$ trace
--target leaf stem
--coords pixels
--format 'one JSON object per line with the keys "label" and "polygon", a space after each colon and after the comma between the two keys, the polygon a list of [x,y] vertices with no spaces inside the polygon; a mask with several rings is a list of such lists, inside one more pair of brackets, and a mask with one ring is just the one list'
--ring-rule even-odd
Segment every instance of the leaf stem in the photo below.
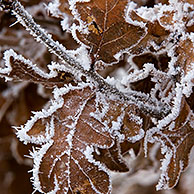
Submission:
{"label": "leaf stem", "polygon": [[117,88],[109,84],[98,74],[92,70],[87,71],[82,67],[80,63],[73,58],[67,54],[67,50],[63,45],[58,42],[53,40],[51,35],[46,32],[41,26],[36,23],[32,17],[17,0],[0,0],[0,6],[4,9],[10,9],[17,19],[30,33],[37,41],[42,43],[48,47],[49,52],[54,54],[67,65],[67,67],[70,72],[74,72],[79,75],[81,74],[87,78],[95,84],[95,85],[100,91],[108,96],[112,94],[116,96],[121,100],[123,100],[125,105],[127,105],[130,103],[137,105],[140,110],[145,113],[155,117],[156,118],[160,119],[167,115],[170,111],[170,108],[165,104],[155,100],[153,100],[146,95],[138,92],[129,91],[127,95],[118,90]]}

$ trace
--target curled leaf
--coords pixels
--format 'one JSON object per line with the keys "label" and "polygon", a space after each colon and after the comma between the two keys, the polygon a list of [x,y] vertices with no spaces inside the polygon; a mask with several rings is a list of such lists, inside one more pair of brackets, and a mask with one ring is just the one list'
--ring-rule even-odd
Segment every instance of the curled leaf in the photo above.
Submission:
{"label": "curled leaf", "polygon": [[65,84],[70,83],[74,83],[73,79],[73,75],[64,71],[61,71],[57,70],[57,65],[55,64],[50,65],[50,72],[48,73],[42,70],[34,64],[29,60],[27,60],[23,57],[21,55],[17,55],[13,50],[9,50],[5,52],[4,56],[6,63],[6,68],[1,69],[0,72],[0,76],[16,81],[25,81],[37,83],[42,84],[48,87],[52,87],[57,86],[59,87],[64,85]]}
{"label": "curled leaf", "polygon": [[165,152],[165,157],[163,160],[161,169],[162,171],[161,177],[157,186],[157,189],[161,189],[172,188],[176,185],[180,175],[186,168],[188,166],[189,158],[190,153],[192,148],[194,145],[194,134],[193,125],[194,117],[192,112],[191,111],[189,106],[184,98],[182,100],[181,110],[179,116],[167,127],[162,131],[157,133],[156,138],[161,142],[162,146],[162,151],[164,155]]}

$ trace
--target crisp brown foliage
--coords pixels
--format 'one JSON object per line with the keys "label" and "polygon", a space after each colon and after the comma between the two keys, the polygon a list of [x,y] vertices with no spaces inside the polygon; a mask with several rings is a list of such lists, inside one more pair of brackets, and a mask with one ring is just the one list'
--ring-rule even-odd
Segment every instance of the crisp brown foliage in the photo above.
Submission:
{"label": "crisp brown foliage", "polygon": [[174,125],[173,129],[169,129],[172,127],[170,126],[163,130],[161,134],[156,135],[158,139],[164,145],[162,146],[167,146],[167,148],[172,156],[168,166],[166,170],[167,176],[166,174],[166,178],[164,181],[164,185],[168,184],[169,188],[172,188],[177,183],[180,173],[185,170],[188,165],[189,157],[188,152],[189,154],[194,144],[194,140],[193,121],[194,117],[190,110],[190,108],[185,99],[183,98],[181,105],[181,110],[179,116],[170,124]]}
{"label": "crisp brown foliage", "polygon": [[[37,138],[40,136],[45,136],[48,131],[45,127],[50,125],[51,130],[55,130],[55,135],[52,137],[53,143],[41,160],[40,171],[39,177],[41,182],[41,187],[44,192],[48,192],[55,189],[54,180],[57,179],[60,188],[60,192],[70,192],[74,193],[78,192],[85,193],[91,193],[98,191],[101,193],[109,193],[110,185],[109,178],[105,171],[93,161],[92,157],[87,161],[85,154],[82,153],[87,150],[87,146],[92,146],[99,147],[104,149],[113,146],[113,140],[108,132],[106,132],[108,125],[111,129],[111,123],[117,119],[113,110],[121,114],[122,107],[114,101],[106,102],[106,107],[109,103],[109,108],[101,122],[96,117],[91,117],[90,114],[97,111],[96,109],[104,109],[103,104],[97,100],[94,91],[96,91],[88,87],[82,89],[76,89],[69,92],[63,96],[64,103],[63,106],[47,118],[37,120],[30,130],[26,133],[32,138]],[[121,160],[121,156],[119,159],[119,145],[115,144],[115,146],[110,149],[110,153],[107,159],[102,157],[99,160],[114,170],[124,171],[128,170],[127,166]],[[129,128],[133,126],[125,116],[123,121],[125,124],[122,131],[129,131]],[[113,161],[109,161],[111,157],[118,158],[116,162],[116,168],[112,165]],[[139,127],[137,127],[136,133],[127,135],[132,137],[138,134]],[[88,154],[92,154],[89,151]]]}
{"label": "crisp brown foliage", "polygon": [[141,27],[130,24],[125,21],[125,8],[128,2],[127,0],[117,1],[119,0],[115,0],[97,1],[93,0],[87,3],[76,3],[76,8],[79,14],[82,21],[87,23],[88,31],[89,29],[89,34],[84,34],[81,32],[77,32],[78,38],[85,44],[92,48],[91,54],[95,61],[100,60],[104,61],[106,63],[111,63],[116,61],[114,55],[123,50],[128,48],[133,47],[142,39],[145,34],[145,30]]}
{"label": "crisp brown foliage", "polygon": [[29,64],[26,64],[22,61],[18,59],[14,59],[13,55],[11,58],[10,56],[10,62],[12,69],[13,70],[9,73],[8,77],[12,78],[15,81],[28,81],[36,83],[41,83],[41,84],[51,88],[57,85],[59,87],[64,85],[65,84],[70,83],[74,84],[73,77],[74,76],[69,73],[68,73],[60,71],[56,72],[57,75],[54,77],[46,79],[39,74],[38,73],[35,68],[34,70],[32,65],[32,67],[29,66]]}

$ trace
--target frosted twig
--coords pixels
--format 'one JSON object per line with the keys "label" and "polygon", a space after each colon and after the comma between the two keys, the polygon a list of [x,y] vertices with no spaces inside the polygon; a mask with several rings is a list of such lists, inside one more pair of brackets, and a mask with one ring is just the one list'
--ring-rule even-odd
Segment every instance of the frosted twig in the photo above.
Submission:
{"label": "frosted twig", "polygon": [[126,105],[130,103],[135,104],[145,113],[160,119],[167,115],[170,111],[170,108],[165,104],[155,100],[153,100],[146,95],[144,95],[141,93],[130,91],[126,94],[124,94],[115,87],[108,84],[102,77],[92,70],[87,71],[76,61],[72,57],[68,55],[65,47],[58,42],[53,40],[50,34],[49,34],[42,28],[36,23],[32,17],[17,0],[0,0],[0,6],[4,9],[10,9],[17,19],[30,33],[37,41],[42,43],[47,46],[50,52],[54,54],[66,64],[69,71],[73,72],[77,74],[81,74],[86,77],[96,85],[96,87],[100,89],[101,92],[107,95],[113,94],[123,100]]}

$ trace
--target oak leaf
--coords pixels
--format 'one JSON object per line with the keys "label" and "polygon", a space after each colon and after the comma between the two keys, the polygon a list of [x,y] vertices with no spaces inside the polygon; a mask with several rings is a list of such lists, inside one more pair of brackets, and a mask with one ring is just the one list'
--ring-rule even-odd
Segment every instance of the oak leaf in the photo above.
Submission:
{"label": "oak leaf", "polygon": [[130,171],[126,161],[124,159],[121,152],[121,148],[119,144],[120,143],[116,141],[114,145],[114,146],[110,147],[112,148],[106,149],[100,149],[99,147],[98,151],[93,153],[95,159],[105,164],[107,168],[113,171],[124,172]]}
{"label": "oak leaf", "polygon": [[57,66],[56,64],[52,64],[49,69],[51,71],[48,73],[46,73],[45,70],[41,70],[37,65],[33,64],[30,60],[26,60],[23,56],[19,55],[17,55],[13,50],[9,50],[4,53],[4,57],[6,61],[7,61],[6,66],[3,70],[0,70],[0,76],[6,77],[8,80],[10,79],[14,81],[26,81],[41,84],[51,88],[56,86],[60,87],[65,85],[64,84],[70,83],[74,84],[74,78],[72,74],[67,72],[57,70]]}
{"label": "oak leaf", "polygon": [[[42,110],[42,112],[36,112],[34,116],[17,132],[17,134],[21,141],[39,144],[43,144],[41,149],[32,154],[35,159],[33,174],[35,187],[42,192],[49,192],[54,190],[58,193],[65,193],[70,192],[74,193],[78,192],[83,193],[109,193],[111,187],[108,172],[105,166],[103,166],[103,161],[99,162],[92,157],[92,152],[94,152],[95,148],[107,149],[113,146],[115,137],[122,139],[128,138],[128,137],[119,132],[125,113],[123,107],[115,101],[110,100],[100,93],[95,93],[95,89],[88,86],[88,84],[78,86],[70,86],[66,88],[65,87],[55,90],[55,99],[47,110]],[[143,137],[143,131],[138,128],[135,134],[131,134],[130,137],[134,136],[134,141]],[[117,116],[115,118],[115,112]]]}
{"label": "oak leaf", "polygon": [[40,184],[39,190],[43,192],[49,192],[54,190],[58,193],[65,193],[69,192],[74,193],[78,192],[82,193],[93,193],[97,192],[102,193],[110,193],[110,183],[108,174],[106,169],[90,158],[90,151],[92,150],[90,146],[109,147],[112,145],[113,141],[109,133],[105,131],[104,125],[94,118],[90,118],[90,114],[95,110],[95,100],[94,93],[90,87],[80,87],[73,89],[57,99],[59,105],[53,104],[48,111],[47,115],[42,112],[42,116],[38,116],[38,112],[33,119],[26,124],[25,128],[26,130],[30,124],[32,128],[30,128],[25,133],[24,130],[18,131],[18,135],[22,140],[39,144],[46,143],[35,155],[39,156],[38,164],[35,164],[35,170],[33,171],[34,177],[34,185]]}
{"label": "oak leaf", "polygon": [[[130,51],[131,54],[140,55],[138,54],[146,53],[149,51],[153,52],[153,50],[158,50],[162,49],[167,41],[170,33],[169,30],[162,26],[158,20],[150,21],[146,19],[143,18],[134,11],[130,11],[129,14],[130,19],[135,22],[139,22],[144,23],[147,29],[145,36],[140,40],[136,46],[131,48]],[[153,45],[157,45],[157,47],[155,48],[154,47]]]}
{"label": "oak leaf", "polygon": [[[124,141],[119,140],[116,140],[114,146],[108,149],[99,149],[98,152],[94,152],[94,158],[103,163],[111,170],[114,171],[125,172],[129,171],[129,167],[126,162],[123,156],[124,152],[130,151],[128,150],[134,147],[131,144],[137,142],[144,137],[144,132],[142,129],[142,121],[138,115],[138,108],[134,105],[129,105],[125,110],[125,114],[123,118],[121,127],[120,132],[124,137]],[[119,117],[119,114],[117,114],[121,111],[118,109],[118,104],[117,107],[117,111],[114,113],[109,111],[106,117],[108,117],[108,115],[113,115]],[[113,101],[111,104],[114,105]]]}
{"label": "oak leaf", "polygon": [[[141,27],[130,24],[125,20],[125,9],[128,4],[128,0],[92,0],[89,2],[78,2],[74,5],[74,9],[76,10],[79,15],[81,22],[82,23],[86,24],[86,27],[89,32],[88,33],[84,33],[80,30],[76,33],[79,40],[80,41],[91,48],[92,48],[91,55],[95,62],[101,60],[106,63],[112,63],[117,61],[114,56],[117,53],[134,46],[140,41],[145,34],[145,30]],[[64,2],[60,0],[61,4]],[[74,15],[76,18],[77,20],[77,15]]]}
{"label": "oak leaf", "polygon": [[185,76],[191,72],[192,72],[193,68],[193,65],[192,65],[194,61],[193,52],[194,46],[191,37],[186,37],[182,40],[180,40],[179,44],[176,48],[175,52],[178,57],[177,61],[175,65],[176,69],[177,67],[181,67],[181,69],[184,73],[184,77]]}
{"label": "oak leaf", "polygon": [[[73,34],[79,42],[85,44],[90,52],[92,65],[99,60],[109,64],[117,62],[115,54],[122,54],[126,52],[134,60],[125,62],[123,66],[129,62],[135,63],[141,70],[135,72],[140,72],[139,81],[133,82],[133,89],[138,101],[146,99],[160,104],[159,100],[166,103],[168,109],[173,109],[173,111],[168,110],[169,115],[165,115],[162,121],[167,121],[165,125],[161,127],[159,118],[152,117],[142,120],[140,115],[136,106],[123,101],[114,94],[108,95],[101,92],[98,86],[103,87],[99,82],[100,76],[94,79],[87,79],[76,81],[73,75],[67,72],[63,65],[55,64],[48,66],[49,74],[41,70],[30,62],[19,56],[12,51],[8,51],[6,58],[7,64],[6,68],[0,70],[0,75],[14,81],[24,81],[40,83],[47,87],[55,88],[53,92],[53,97],[42,111],[34,113],[34,115],[25,125],[18,129],[17,134],[20,139],[26,143],[34,143],[39,146],[32,154],[34,161],[33,177],[35,189],[45,193],[53,191],[57,193],[110,193],[111,189],[108,169],[125,172],[129,170],[122,155],[132,147],[131,143],[139,143],[144,135],[143,126],[150,139],[144,139],[151,143],[161,142],[162,152],[165,156],[162,162],[162,173],[157,189],[175,187],[180,174],[187,166],[190,152],[194,144],[193,127],[193,113],[186,101],[185,96],[189,97],[192,92],[193,82],[193,42],[192,37],[193,25],[190,21],[194,13],[188,14],[193,8],[189,5],[185,6],[184,1],[179,1],[176,7],[174,2],[170,1],[164,6],[160,5],[149,8],[137,9],[126,15],[129,1],[125,0],[108,0],[74,1],[60,0],[60,9],[67,13],[66,8],[71,9],[73,17],[77,20],[71,28]],[[149,62],[161,71],[154,70],[159,74],[153,75],[141,69]],[[144,159],[144,154],[137,145],[136,151],[140,155],[136,159],[141,163]],[[94,69],[87,70],[78,68],[83,73],[95,75]],[[165,63],[160,62],[159,55],[164,54]],[[107,83],[113,91],[123,93]],[[156,14],[153,19],[150,14],[153,10]],[[139,14],[143,9],[145,18]],[[143,168],[137,163],[135,169]],[[139,6],[145,3],[137,0]],[[146,127],[146,119],[151,120]],[[176,108],[181,105],[178,114]],[[163,79],[156,75],[164,75]],[[181,100],[180,104],[174,102]],[[105,83],[102,78],[100,83]],[[115,67],[115,73],[119,72]],[[163,0],[158,2],[167,3]],[[78,55],[74,58],[78,60]],[[176,90],[180,86],[180,91]],[[85,83],[90,80],[90,83]]]}
{"label": "oak leaf", "polygon": [[193,126],[194,116],[191,110],[184,97],[182,99],[180,112],[177,118],[171,122],[168,126],[161,131],[156,134],[156,138],[160,143],[161,141],[162,153],[166,155],[162,162],[162,168],[161,166],[162,173],[159,182],[157,186],[157,189],[163,189],[172,188],[176,185],[178,180],[179,180],[180,173],[184,171],[188,165],[189,161],[189,157],[191,150],[194,145],[194,133]]}

